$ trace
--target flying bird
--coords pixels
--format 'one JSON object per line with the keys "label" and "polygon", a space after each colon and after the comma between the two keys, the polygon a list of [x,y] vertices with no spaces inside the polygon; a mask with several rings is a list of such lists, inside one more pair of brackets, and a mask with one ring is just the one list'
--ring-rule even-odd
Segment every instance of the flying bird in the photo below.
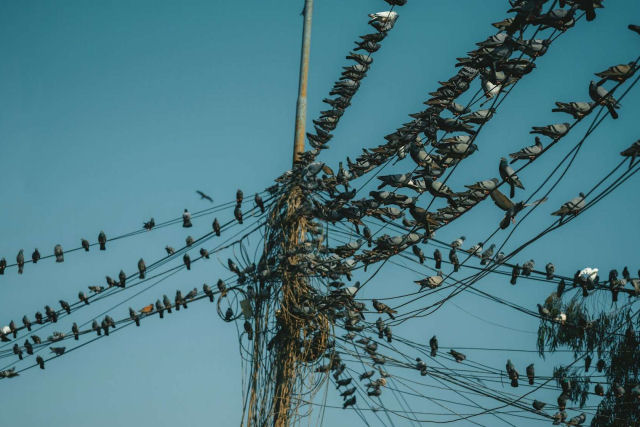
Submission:
{"label": "flying bird", "polygon": [[196,190],[196,193],[200,196],[201,200],[207,200],[212,203],[213,203],[213,200],[210,196],[199,190]]}

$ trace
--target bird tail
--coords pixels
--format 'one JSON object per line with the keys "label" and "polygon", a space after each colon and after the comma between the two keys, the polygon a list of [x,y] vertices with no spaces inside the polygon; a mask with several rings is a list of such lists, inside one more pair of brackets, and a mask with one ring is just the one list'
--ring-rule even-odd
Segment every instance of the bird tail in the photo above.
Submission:
{"label": "bird tail", "polygon": [[614,105],[608,104],[607,103],[607,108],[609,112],[613,119],[618,119],[619,116],[615,109]]}
{"label": "bird tail", "polygon": [[516,185],[512,184],[510,186],[510,198],[513,198],[515,195],[515,186]]}

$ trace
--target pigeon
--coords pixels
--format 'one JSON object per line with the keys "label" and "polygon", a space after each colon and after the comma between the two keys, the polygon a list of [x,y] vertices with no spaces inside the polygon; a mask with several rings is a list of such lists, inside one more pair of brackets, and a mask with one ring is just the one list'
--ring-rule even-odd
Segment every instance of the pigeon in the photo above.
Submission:
{"label": "pigeon", "polygon": [[89,251],[90,245],[89,241],[85,239],[81,239],[81,245],[83,249],[87,252]]}
{"label": "pigeon", "polygon": [[214,300],[214,295],[212,290],[207,284],[203,284],[203,291],[204,293],[210,300],[212,303]]}
{"label": "pigeon", "polygon": [[533,408],[539,411],[543,409],[546,404],[546,403],[536,400],[534,400],[532,404]]}
{"label": "pigeon", "polygon": [[220,225],[217,218],[215,218],[213,222],[212,227],[216,235],[216,236],[220,236],[221,230]]}
{"label": "pigeon", "polygon": [[196,190],[196,193],[200,196],[201,200],[207,200],[212,203],[213,203],[213,199],[208,195],[199,190]]}
{"label": "pigeon", "polygon": [[435,267],[438,271],[441,267],[442,257],[441,251],[440,253],[439,249],[435,249],[434,254],[433,252],[433,257],[435,261]]}
{"label": "pigeon", "polygon": [[62,247],[60,244],[57,244],[54,248],[54,254],[56,258],[56,262],[59,263],[63,262],[64,260],[64,255]]}
{"label": "pigeon", "polygon": [[41,257],[41,256],[37,248],[36,248],[32,254],[32,261],[34,264],[38,262],[38,261]]}
{"label": "pigeon", "polygon": [[511,380],[511,386],[515,388],[519,386],[518,385],[519,374],[516,369],[511,360],[507,360],[506,366],[506,370],[508,375]]}
{"label": "pigeon", "polygon": [[99,249],[102,250],[106,250],[106,244],[107,240],[106,235],[104,232],[105,231],[100,231],[99,236],[98,234]]}
{"label": "pigeon", "polygon": [[170,256],[176,253],[174,248],[170,246],[166,246],[165,249],[169,257]]}
{"label": "pigeon", "polygon": [[172,306],[171,302],[167,295],[165,295],[167,294],[163,295],[163,304],[166,311],[170,314],[171,314],[172,310],[171,311]]}
{"label": "pigeon", "polygon": [[38,355],[36,358],[36,363],[39,365],[40,369],[45,369],[45,365],[44,360],[41,356]]}
{"label": "pigeon", "polygon": [[391,319],[395,319],[394,314],[398,313],[397,312],[397,311],[392,309],[388,306],[385,304],[380,302],[375,299],[373,299],[372,303],[375,310],[379,313],[387,313]]}
{"label": "pigeon", "polygon": [[155,226],[155,221],[153,217],[149,219],[149,221],[143,223],[143,228],[149,231]]}
{"label": "pigeon", "polygon": [[221,297],[225,297],[227,294],[227,288],[225,282],[220,279],[219,279],[217,283],[217,287],[220,292],[221,296]]}
{"label": "pigeon", "polygon": [[129,312],[130,320],[134,321],[137,327],[141,326],[140,325],[140,319],[138,315],[134,309],[130,307],[129,308]]}
{"label": "pigeon", "polygon": [[191,260],[188,254],[186,252],[183,257],[183,261],[185,266],[186,266],[187,270],[190,270],[191,262]]}
{"label": "pigeon", "polygon": [[480,181],[470,185],[464,185],[467,189],[481,191],[487,194],[496,188],[499,181],[496,177],[488,180]]}
{"label": "pigeon", "polygon": [[558,425],[562,423],[566,420],[567,416],[566,412],[563,410],[556,412],[552,417],[553,421],[553,425]]}
{"label": "pigeon", "polygon": [[525,189],[515,171],[508,164],[506,158],[502,157],[500,161],[499,167],[499,171],[500,175],[505,182],[510,185],[510,195],[509,197],[513,198],[515,194],[515,186],[521,189]]}
{"label": "pigeon", "polygon": [[396,21],[398,17],[398,13],[394,11],[384,11],[368,15],[372,22],[373,21],[381,22],[383,23],[394,22]]}
{"label": "pigeon", "polygon": [[459,270],[460,264],[459,260],[456,253],[455,249],[451,249],[449,253],[449,261],[453,264],[454,268],[454,272],[456,272]]}
{"label": "pigeon", "polygon": [[485,122],[490,119],[495,111],[496,110],[492,108],[488,109],[478,110],[469,114],[460,117],[460,120],[467,122],[478,124],[481,124]]}
{"label": "pigeon", "polygon": [[425,258],[424,254],[420,248],[416,245],[415,244],[412,248],[413,253],[417,256],[420,263],[421,264],[423,264],[425,260]]}
{"label": "pigeon", "polygon": [[598,87],[608,80],[619,82],[623,82],[633,75],[637,69],[637,68],[633,62],[626,64],[621,64],[609,67],[609,68],[601,72],[594,74],[602,79],[597,83]]}
{"label": "pigeon", "polygon": [[239,188],[236,192],[236,203],[237,205],[241,205],[243,201],[243,196],[244,198],[243,191],[240,189]]}
{"label": "pigeon", "polygon": [[402,6],[406,4],[407,2],[407,0],[384,0],[384,1],[393,6]]}
{"label": "pigeon", "polygon": [[585,358],[585,372],[588,372],[591,364],[592,360],[591,356],[587,355]]}
{"label": "pigeon", "polygon": [[50,347],[51,352],[55,354],[56,356],[60,356],[63,354],[64,354],[66,347]]}
{"label": "pigeon", "polygon": [[577,215],[585,206],[585,197],[586,197],[583,193],[579,193],[579,196],[574,198],[569,201],[564,203],[558,210],[554,211],[551,215],[560,216],[560,224],[566,215]]}
{"label": "pigeon", "polygon": [[531,364],[526,367],[526,374],[528,378],[529,385],[533,385],[534,384],[535,374],[534,364]]}
{"label": "pigeon", "polygon": [[640,25],[629,24],[628,27],[630,30],[635,32],[639,34],[640,36]]}
{"label": "pigeon", "polygon": [[598,382],[595,386],[595,390],[594,391],[596,395],[600,396],[604,396],[604,387],[599,383]]}
{"label": "pigeon", "polygon": [[146,271],[146,266],[144,261],[141,257],[137,264],[139,272],[139,278],[144,280]]}
{"label": "pigeon", "polygon": [[23,325],[28,329],[26,330],[31,331],[31,323],[26,315],[24,315],[22,319]]}
{"label": "pigeon", "polygon": [[530,132],[532,134],[539,134],[547,136],[551,138],[556,141],[562,137],[568,132],[571,127],[570,123],[559,123],[541,127],[534,126]]}
{"label": "pigeon", "polygon": [[559,102],[555,102],[557,108],[552,109],[552,112],[562,112],[570,114],[574,119],[579,120],[583,118],[592,112],[593,108],[596,104],[593,102],[571,102],[567,103]]}
{"label": "pigeon", "polygon": [[469,248],[469,249],[466,251],[472,255],[475,255],[480,256],[483,250],[483,246],[482,242],[478,242],[478,243]]}
{"label": "pigeon", "polygon": [[550,263],[547,263],[545,267],[546,275],[546,279],[548,280],[552,280],[554,277],[555,268],[554,264]]}
{"label": "pigeon", "polygon": [[480,260],[481,265],[487,265],[493,256],[496,244],[491,244],[489,248],[482,252],[481,257],[481,262]]}
{"label": "pigeon", "polygon": [[188,228],[192,227],[191,219],[191,215],[187,209],[184,209],[182,216],[183,222],[183,226],[184,228]]}
{"label": "pigeon", "polygon": [[242,207],[238,204],[235,208],[234,211],[234,216],[238,222],[239,224],[243,224],[243,216],[241,208]]}
{"label": "pigeon", "polygon": [[431,352],[430,353],[431,357],[436,357],[438,350],[438,341],[436,336],[435,335],[429,340],[429,344]]}
{"label": "pigeon", "polygon": [[630,159],[629,168],[630,170],[635,161],[637,156],[640,155],[640,140],[636,140],[631,146],[620,153],[622,156],[631,158]]}
{"label": "pigeon", "polygon": [[513,163],[518,160],[523,159],[527,159],[531,161],[535,160],[535,158],[541,154],[543,150],[543,146],[541,142],[539,137],[535,136],[535,144],[531,146],[526,147],[517,152],[509,154],[512,159],[510,163]]}
{"label": "pigeon", "polygon": [[27,354],[32,355],[33,355],[33,345],[26,339],[23,345],[24,346],[27,353]]}
{"label": "pigeon", "polygon": [[101,336],[101,330],[102,330],[100,326],[96,320],[95,319],[92,323],[92,330],[96,331],[98,336]]}
{"label": "pigeon", "polygon": [[204,248],[201,248],[199,252],[201,257],[207,259],[211,258],[210,257],[209,251]]}
{"label": "pigeon", "polygon": [[20,249],[16,258],[17,266],[18,264],[18,274],[22,274],[23,272],[24,262],[25,264],[24,258],[23,249]]}
{"label": "pigeon", "polygon": [[34,344],[36,345],[41,344],[41,339],[36,335],[31,335],[31,338]]}
{"label": "pigeon", "polygon": [[3,256],[0,260],[0,275],[3,275],[7,265],[7,262],[5,258]]}
{"label": "pigeon", "polygon": [[583,424],[586,420],[586,413],[582,413],[577,416],[573,417],[567,422],[567,426],[578,426]]}
{"label": "pigeon", "polygon": [[520,268],[518,264],[517,264],[512,267],[511,279],[510,282],[513,286],[514,285],[517,283],[517,278],[520,274]]}
{"label": "pigeon", "polygon": [[453,356],[456,362],[460,363],[466,359],[466,356],[463,354],[452,349],[449,352],[450,355]]}
{"label": "pigeon", "polygon": [[189,235],[185,238],[186,246],[192,246],[194,242],[194,241],[193,237]]}
{"label": "pigeon", "polygon": [[534,268],[535,264],[535,261],[532,259],[523,264],[522,269],[522,275],[527,277],[530,276],[531,273]]}
{"label": "pigeon", "polygon": [[618,119],[618,113],[614,110],[620,106],[619,105],[616,99],[612,96],[610,92],[605,89],[601,86],[597,85],[594,81],[590,81],[589,94],[592,100],[598,104],[605,106],[608,110],[613,119]]}
{"label": "pigeon", "polygon": [[72,332],[74,336],[74,339],[77,340],[79,339],[79,330],[78,325],[74,322],[72,326]]}
{"label": "pigeon", "polygon": [[460,236],[459,238],[455,240],[451,243],[451,247],[454,249],[460,248],[463,244],[466,238],[465,236]]}
{"label": "pigeon", "polygon": [[353,60],[357,62],[359,64],[364,66],[368,66],[373,62],[373,58],[369,55],[358,54],[356,53],[351,52],[346,58],[347,59]]}
{"label": "pigeon", "polygon": [[387,185],[398,188],[407,185],[411,180],[411,174],[398,174],[394,175],[378,176],[377,179],[383,182],[378,186],[378,190],[382,189],[383,187]]}
{"label": "pigeon", "polygon": [[67,314],[71,314],[71,308],[69,303],[63,300],[59,300],[59,302],[63,310],[67,312]]}
{"label": "pigeon", "polygon": [[21,349],[19,345],[16,343],[15,345],[14,343],[13,350],[12,348],[13,353],[19,357],[19,360],[23,360],[23,354]]}
{"label": "pigeon", "polygon": [[343,409],[346,409],[347,407],[355,405],[356,401],[356,397],[354,394],[352,397],[344,401],[343,405]]}
{"label": "pigeon", "polygon": [[438,271],[436,275],[425,278],[414,282],[420,285],[420,292],[426,287],[431,288],[429,289],[434,289],[438,287],[442,284],[443,280],[443,275],[441,271]]}
{"label": "pigeon", "polygon": [[127,277],[126,273],[122,270],[121,269],[118,276],[119,280],[118,284],[116,285],[120,287],[123,288],[126,286],[126,281]]}

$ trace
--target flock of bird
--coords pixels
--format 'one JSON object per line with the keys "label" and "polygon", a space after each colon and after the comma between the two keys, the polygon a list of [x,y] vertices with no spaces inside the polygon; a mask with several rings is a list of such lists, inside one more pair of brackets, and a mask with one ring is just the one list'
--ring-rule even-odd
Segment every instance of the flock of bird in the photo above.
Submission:
{"label": "flock of bird", "polygon": [[[563,0],[558,9],[543,11],[546,0],[511,0],[513,16],[492,24],[499,32],[476,44],[477,48],[457,60],[458,73],[443,82],[425,103],[427,109],[411,115],[412,120],[384,138],[386,142],[338,165],[336,174],[327,164],[315,160],[328,142],[373,62],[372,54],[378,50],[399,17],[394,7],[403,6],[407,0],[385,0],[393,9],[367,15],[375,32],[363,35],[346,58],[352,60],[323,102],[332,107],[313,120],[315,131],[306,135],[312,149],[302,154],[293,169],[278,177],[275,185],[266,190],[273,199],[287,194],[292,188],[300,188],[307,198],[297,213],[310,221],[309,238],[293,252],[255,261],[228,258],[227,268],[234,276],[230,282],[219,279],[215,290],[207,284],[184,293],[178,290],[172,300],[166,294],[138,310],[130,306],[128,316],[116,321],[108,314],[86,328],[74,322],[69,332],[54,332],[44,340],[32,333],[93,302],[148,280],[148,271],[181,255],[184,269],[191,270],[190,250],[210,236],[219,236],[228,225],[244,225],[248,212],[243,210],[244,193],[238,189],[233,206],[233,220],[222,225],[215,217],[209,233],[197,239],[189,236],[178,250],[166,245],[167,258],[149,265],[140,257],[135,272],[127,274],[123,269],[114,277],[106,276],[106,286],[92,285],[79,292],[75,303],[60,299],[57,305],[47,305],[31,318],[25,314],[20,325],[12,320],[0,329],[0,341],[13,345],[10,350],[0,350],[0,358],[36,356],[34,365],[44,369],[46,360],[37,352],[48,348],[55,358],[64,354],[67,348],[56,343],[94,333],[101,338],[120,325],[141,325],[141,320],[157,314],[159,318],[194,301],[218,298],[218,313],[228,322],[244,316],[244,332],[250,341],[257,332],[249,321],[251,310],[219,306],[237,288],[251,305],[262,299],[277,304],[275,289],[285,273],[303,276],[320,285],[311,288],[303,303],[292,314],[311,323],[321,314],[347,334],[332,337],[314,371],[333,380],[346,408],[357,406],[357,397],[378,399],[395,378],[382,367],[388,365],[415,370],[422,376],[443,374],[419,357],[409,363],[383,354],[398,342],[408,342],[391,331],[401,308],[388,305],[380,298],[371,300],[372,311],[357,295],[367,282],[347,284],[358,269],[389,260],[410,248],[419,265],[432,258],[436,273],[416,280],[416,295],[440,289],[470,259],[478,260],[482,270],[506,266],[510,271],[510,283],[514,286],[519,278],[534,276],[557,283],[555,295],[560,298],[568,286],[581,289],[584,297],[597,289],[609,289],[615,302],[620,291],[640,297],[640,269],[635,279],[628,268],[610,270],[607,280],[600,280],[598,268],[585,267],[571,276],[557,274],[555,264],[548,262],[538,271],[534,259],[515,264],[493,243],[479,242],[468,247],[465,236],[443,245],[453,272],[443,274],[443,255],[438,248],[427,258],[419,245],[435,242],[435,232],[489,197],[502,212],[498,229],[507,229],[524,209],[544,204],[548,199],[513,201],[518,191],[526,188],[518,173],[566,136],[576,124],[601,107],[615,120],[621,105],[613,93],[639,70],[637,61],[612,66],[595,74],[600,80],[589,82],[588,100],[556,102],[553,111],[570,115],[575,121],[531,127],[535,142],[499,159],[496,176],[465,185],[465,191],[455,191],[447,185],[447,173],[478,150],[474,140],[484,125],[495,116],[502,96],[506,96],[520,79],[535,70],[535,60],[545,54],[557,35],[573,27],[581,10],[588,21],[595,19],[601,0]],[[585,412],[568,419],[566,411],[571,382],[563,381],[555,415],[544,413],[546,403],[535,399],[526,407],[514,402],[515,407],[552,419],[553,424],[580,425],[586,421]],[[359,200],[354,181],[393,161],[409,157],[416,164],[411,172],[377,176],[378,187]],[[552,211],[561,225],[587,208],[587,194],[581,193]],[[426,343],[411,344],[424,347],[433,361],[439,354],[459,365],[470,362],[465,354],[452,348],[443,355],[436,335]],[[471,88],[476,77],[480,82],[479,94],[492,106],[474,111],[456,101]],[[325,242],[330,224],[351,225],[355,231],[348,235],[354,238],[331,247]],[[538,303],[537,315],[544,320],[571,328],[566,313],[555,313]],[[50,255],[42,256],[37,248],[31,253],[31,264],[50,257],[60,263],[65,261],[65,252],[59,243]],[[22,275],[26,262],[23,249],[19,250],[14,265],[0,258],[0,275],[13,266]],[[639,164],[640,139],[620,153],[629,160],[629,169]],[[432,211],[417,204],[424,193],[447,203],[444,207]],[[401,235],[378,234],[369,230],[373,220],[404,231]],[[519,386],[520,373],[512,360],[507,360],[504,373],[514,388]],[[92,245],[106,251],[107,235],[101,230],[96,244],[82,238],[79,250],[89,251]],[[256,194],[251,212],[267,215],[271,205]],[[529,26],[537,27],[535,34],[548,29],[552,34],[546,39],[523,38]],[[192,215],[186,208],[180,218],[167,222],[192,228]],[[363,368],[359,373],[351,369],[340,353],[355,356]],[[524,368],[529,386],[537,384],[533,363]],[[0,371],[0,378],[13,378],[21,372],[12,367]],[[207,259],[215,252],[200,246],[198,259]],[[143,230],[150,231],[157,227],[153,217],[143,223]],[[606,392],[599,382],[593,392],[601,397]],[[614,395],[624,395],[619,385],[611,385]],[[208,194],[197,191],[202,200],[214,201]],[[373,321],[367,321],[367,314],[384,314]],[[640,399],[640,386],[631,389],[632,395]],[[520,161],[527,163],[516,171],[511,165]],[[509,187],[508,196],[499,190],[504,184]],[[629,25],[631,30],[640,34],[639,26]],[[595,363],[602,372],[604,360]]]}

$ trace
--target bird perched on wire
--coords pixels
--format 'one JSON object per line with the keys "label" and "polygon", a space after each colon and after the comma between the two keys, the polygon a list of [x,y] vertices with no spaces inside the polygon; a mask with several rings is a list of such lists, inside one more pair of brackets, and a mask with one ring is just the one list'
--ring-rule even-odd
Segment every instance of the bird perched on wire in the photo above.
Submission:
{"label": "bird perched on wire", "polygon": [[596,104],[593,102],[570,102],[566,103],[560,102],[555,102],[557,108],[552,109],[552,112],[562,112],[570,114],[574,119],[578,120],[583,118],[592,112],[593,108]]}
{"label": "bird perched on wire", "polygon": [[210,196],[199,190],[196,190],[196,193],[200,196],[201,200],[207,200],[212,203],[213,203],[213,199]]}
{"label": "bird perched on wire", "polygon": [[515,171],[508,164],[506,158],[502,157],[500,161],[499,168],[499,173],[503,180],[509,184],[510,188],[510,197],[514,197],[515,193],[515,188],[517,187],[524,190],[524,187]]}
{"label": "bird perched on wire", "polygon": [[107,239],[106,235],[104,231],[101,231],[98,236],[99,248],[101,250],[106,250],[106,245]]}
{"label": "bird perched on wire", "polygon": [[67,347],[50,347],[51,352],[55,354],[57,356],[63,355]]}
{"label": "bird perched on wire", "polygon": [[137,265],[139,272],[139,277],[140,279],[144,279],[145,278],[146,270],[146,265],[143,259],[141,257]]}
{"label": "bird perched on wire", "polygon": [[560,224],[566,215],[577,215],[586,205],[585,201],[585,197],[586,197],[583,193],[579,193],[579,196],[572,199],[565,203],[557,210],[551,213],[551,215],[560,216]]}
{"label": "bird perched on wire", "polygon": [[541,134],[549,137],[553,139],[553,140],[557,140],[564,136],[568,132],[571,127],[570,123],[559,123],[545,126],[534,126],[530,132],[532,134]]}
{"label": "bird perched on wire", "polygon": [[36,248],[32,254],[32,261],[34,264],[38,262],[38,261],[41,257],[41,256],[37,248]]}
{"label": "bird perched on wire", "polygon": [[18,266],[18,274],[22,274],[25,262],[24,257],[23,249],[20,249],[16,257],[16,261]]}
{"label": "bird perched on wire", "polygon": [[429,289],[434,289],[438,287],[442,284],[443,280],[443,275],[441,271],[437,271],[437,275],[427,277],[423,279],[414,282],[420,286],[420,292],[426,287],[431,288]]}
{"label": "bird perched on wire", "polygon": [[589,87],[589,94],[592,100],[599,105],[605,106],[608,110],[610,114],[613,119],[618,119],[618,113],[614,110],[620,106],[616,99],[612,95],[610,91],[608,91],[603,87],[598,85],[592,80]]}
{"label": "bird perched on wire", "polygon": [[533,160],[541,154],[543,150],[543,146],[539,137],[535,136],[535,144],[531,146],[528,146],[516,152],[509,154],[512,159],[510,163],[513,163],[518,160],[523,159],[527,159],[531,161]]}
{"label": "bird perched on wire", "polygon": [[54,253],[56,260],[57,263],[60,263],[64,261],[64,253],[61,245],[59,244],[57,244],[54,248]]}
{"label": "bird perched on wire", "polygon": [[387,313],[391,319],[395,319],[394,314],[398,313],[397,312],[397,311],[392,309],[388,306],[386,304],[382,303],[375,299],[372,302],[373,306],[378,313]]}
{"label": "bird perched on wire", "polygon": [[83,249],[87,252],[89,251],[90,245],[89,241],[85,239],[81,239],[81,245]]}
{"label": "bird perched on wire", "polygon": [[152,216],[149,220],[149,221],[143,223],[143,228],[149,231],[155,226],[155,221],[153,217]]}
{"label": "bird perched on wire", "polygon": [[243,216],[240,204],[237,204],[234,210],[234,216],[238,222],[239,224],[243,224]]}
{"label": "bird perched on wire", "polygon": [[609,68],[601,72],[594,74],[602,79],[596,84],[599,86],[605,82],[609,80],[617,82],[623,82],[633,75],[638,68],[633,61],[627,64],[621,64],[609,67]]}
{"label": "bird perched on wire", "polygon": [[637,156],[640,155],[640,140],[636,140],[631,146],[620,153],[622,156],[630,158],[629,169],[632,167],[635,161]]}

